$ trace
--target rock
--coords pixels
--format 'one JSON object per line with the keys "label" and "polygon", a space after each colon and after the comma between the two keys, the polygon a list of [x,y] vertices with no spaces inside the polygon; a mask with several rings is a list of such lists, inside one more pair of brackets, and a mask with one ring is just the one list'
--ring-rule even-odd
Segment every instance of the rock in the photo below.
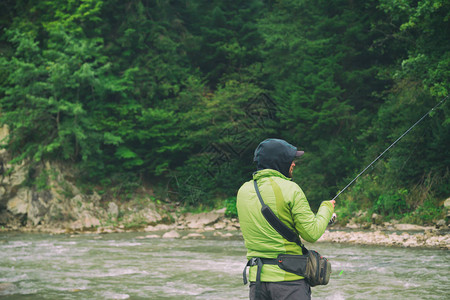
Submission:
{"label": "rock", "polygon": [[197,233],[189,233],[189,234],[183,237],[182,239],[187,239],[191,238],[196,239],[205,239],[205,236],[201,234]]}
{"label": "rock", "polygon": [[167,232],[163,234],[162,238],[180,238],[180,234],[176,231],[174,230]]}
{"label": "rock", "polygon": [[6,192],[7,192],[5,187],[4,186],[0,186],[0,199],[1,199],[5,196]]}
{"label": "rock", "polygon": [[218,209],[214,211],[215,213],[219,214],[224,215],[226,211],[226,208],[221,208],[223,209]]}
{"label": "rock", "polygon": [[231,224],[229,225],[224,229],[227,231],[235,231],[239,229],[240,228],[235,227],[235,225]]}
{"label": "rock", "polygon": [[355,229],[359,228],[359,225],[358,225],[354,223],[347,223],[345,227],[351,229]]}
{"label": "rock", "polygon": [[214,224],[214,229],[218,230],[223,229],[226,227],[225,223],[223,222],[218,222]]}
{"label": "rock", "polygon": [[215,231],[213,234],[214,237],[222,237],[223,235],[223,233],[219,231]]}
{"label": "rock", "polygon": [[31,225],[35,226],[41,223],[42,220],[49,210],[49,202],[53,199],[53,195],[49,191],[45,190],[40,192],[31,192],[31,200],[28,208],[27,215],[27,220]]}
{"label": "rock", "polygon": [[439,220],[436,222],[436,228],[446,228],[447,226],[446,221],[443,219]]}
{"label": "rock", "polygon": [[17,192],[15,196],[8,201],[7,206],[8,211],[9,211],[15,215],[23,214],[27,213],[31,195],[29,189],[25,188],[20,188]]}
{"label": "rock", "polygon": [[403,243],[404,248],[405,247],[417,247],[417,241],[415,241],[411,239],[407,240]]}
{"label": "rock", "polygon": [[362,228],[365,229],[370,229],[372,224],[368,222],[366,222],[362,224]]}
{"label": "rock", "polygon": [[83,227],[88,229],[100,226],[100,222],[96,217],[92,216],[89,212],[84,212],[81,220],[82,220]]}
{"label": "rock", "polygon": [[445,208],[450,210],[450,198],[447,198],[444,202],[444,206]]}
{"label": "rock", "polygon": [[20,224],[21,220],[14,216],[10,211],[2,209],[0,209],[0,224],[3,229],[5,227],[3,226],[11,227],[16,226],[20,226]]}
{"label": "rock", "polygon": [[83,229],[83,225],[81,221],[82,220],[77,220],[73,222],[69,225],[69,229],[74,231],[78,231]]}
{"label": "rock", "polygon": [[373,213],[371,217],[373,223],[377,225],[383,224],[382,223],[382,216],[379,215],[375,213]]}
{"label": "rock", "polygon": [[404,231],[420,231],[425,229],[425,227],[417,225],[411,224],[394,224],[394,226],[395,230]]}
{"label": "rock", "polygon": [[96,228],[100,226],[100,222],[96,217],[92,216],[89,212],[85,211],[81,214],[81,215],[79,219],[71,223],[69,226],[70,229],[76,231],[86,230],[86,229],[90,230]]}
{"label": "rock", "polygon": [[162,231],[168,231],[174,228],[174,226],[172,226],[164,224],[158,224],[154,226],[147,226],[144,230],[145,232]]}
{"label": "rock", "polygon": [[68,202],[62,204],[65,204],[70,211],[71,209],[74,213],[74,215],[78,215],[84,210],[85,206],[85,202],[82,196],[83,195],[78,194],[71,198]]}
{"label": "rock", "polygon": [[89,196],[91,203],[96,203],[100,202],[102,198],[101,197],[95,190],[92,195]]}
{"label": "rock", "polygon": [[9,189],[13,191],[17,189],[23,184],[26,179],[28,175],[28,169],[25,165],[24,161],[22,164],[18,166],[14,166],[14,169],[10,175],[11,176],[5,177],[4,183],[9,185]]}
{"label": "rock", "polygon": [[146,235],[145,238],[160,238],[160,236],[158,235],[153,234],[155,235]]}
{"label": "rock", "polygon": [[116,220],[118,218],[119,214],[119,207],[113,202],[111,202],[108,204],[108,208],[107,213],[110,218],[111,216],[111,219]]}
{"label": "rock", "polygon": [[189,213],[185,215],[184,219],[188,228],[193,229],[201,228],[212,224],[217,222],[219,219],[223,217],[221,210],[217,210],[217,211],[195,214]]}
{"label": "rock", "polygon": [[151,224],[152,223],[156,223],[162,220],[162,218],[160,214],[153,209],[147,208],[146,208],[141,211],[140,215],[145,219],[147,223]]}

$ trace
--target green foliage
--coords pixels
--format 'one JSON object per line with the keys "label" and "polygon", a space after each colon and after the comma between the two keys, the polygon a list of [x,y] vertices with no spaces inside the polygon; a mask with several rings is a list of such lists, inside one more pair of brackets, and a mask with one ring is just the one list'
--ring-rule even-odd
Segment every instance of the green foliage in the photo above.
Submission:
{"label": "green foliage", "polygon": [[[218,197],[226,199],[229,206],[240,185],[251,177],[253,150],[260,141],[268,137],[284,138],[307,152],[294,172],[294,179],[304,190],[313,207],[332,197],[422,115],[448,94],[450,57],[448,47],[450,2],[441,0],[370,1],[209,1],[203,0],[187,1],[43,1],[5,0],[0,5],[0,90],[1,124],[8,125],[10,135],[1,143],[12,155],[12,162],[57,160],[74,163],[78,168],[77,181],[89,191],[96,190],[105,197],[130,198],[139,186],[151,182],[164,185],[164,196],[188,206],[214,207]],[[357,210],[364,209],[394,217],[410,215],[414,220],[425,220],[425,211],[434,209],[426,202],[448,197],[450,154],[450,105],[448,101],[426,118],[342,196],[341,213],[344,220]],[[267,107],[260,95],[271,95],[274,107]],[[38,179],[39,187],[46,188],[44,177]]]}
{"label": "green foliage", "polygon": [[407,213],[402,217],[402,221],[404,222],[416,224],[422,224],[429,225],[433,224],[437,220],[445,218],[443,207],[439,205],[438,201],[434,199],[427,199],[424,203],[411,212]]}
{"label": "green foliage", "polygon": [[339,201],[335,208],[335,211],[337,215],[337,224],[344,225],[348,223],[350,219],[354,217],[356,212],[358,212],[359,208],[357,202],[356,202],[352,199],[348,199],[344,198]]}
{"label": "green foliage", "polygon": [[395,193],[383,194],[379,196],[377,200],[374,204],[374,211],[381,214],[385,216],[397,216],[404,213],[408,211],[409,208],[406,202],[406,198],[405,197],[408,192],[407,190],[400,190]]}
{"label": "green foliage", "polygon": [[225,200],[225,208],[226,206],[225,216],[231,218],[235,218],[239,215],[237,215],[236,201],[236,197],[230,197]]}

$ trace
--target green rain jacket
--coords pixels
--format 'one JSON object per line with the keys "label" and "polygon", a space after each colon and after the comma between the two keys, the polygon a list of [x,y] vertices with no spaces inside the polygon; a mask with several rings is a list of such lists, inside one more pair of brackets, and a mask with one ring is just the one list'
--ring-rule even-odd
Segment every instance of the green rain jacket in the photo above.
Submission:
{"label": "green rain jacket", "polygon": [[[301,188],[293,181],[276,170],[264,169],[255,173],[253,177],[257,182],[263,200],[273,211],[282,222],[299,233],[300,237],[309,242],[315,242],[322,236],[334,211],[331,201],[323,201],[316,215],[311,210],[308,202]],[[261,206],[254,187],[253,179],[242,185],[237,194],[237,208],[239,220],[247,251],[247,260],[255,257],[266,258],[275,258],[280,254],[289,254],[302,255],[302,249],[295,243],[287,241],[270,225],[261,213]],[[303,277],[284,271],[276,265],[264,265],[261,274],[261,282],[273,282],[299,280]],[[256,266],[252,266],[249,272],[250,281],[256,281]]]}

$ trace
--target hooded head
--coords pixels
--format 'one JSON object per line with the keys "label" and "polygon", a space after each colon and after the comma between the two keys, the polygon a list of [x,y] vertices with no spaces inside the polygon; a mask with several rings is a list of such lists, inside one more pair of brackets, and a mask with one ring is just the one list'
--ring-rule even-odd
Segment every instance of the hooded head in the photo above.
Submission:
{"label": "hooded head", "polygon": [[283,140],[279,139],[266,139],[258,145],[255,151],[254,156],[254,160],[257,164],[257,170],[268,169],[272,169],[278,171],[287,177],[289,177],[289,169],[291,165],[295,158],[300,156],[304,154],[304,151],[297,151],[297,148]]}

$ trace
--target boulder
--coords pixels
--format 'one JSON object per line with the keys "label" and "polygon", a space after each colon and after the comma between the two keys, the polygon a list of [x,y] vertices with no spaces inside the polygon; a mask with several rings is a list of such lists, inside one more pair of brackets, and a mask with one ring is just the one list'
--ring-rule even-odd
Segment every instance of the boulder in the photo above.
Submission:
{"label": "boulder", "polygon": [[28,210],[28,207],[30,202],[31,192],[26,188],[20,188],[15,195],[15,196],[10,199],[7,203],[7,208],[12,214],[17,215],[26,214]]}
{"label": "boulder", "polygon": [[382,223],[382,216],[379,215],[375,213],[373,213],[371,217],[373,223],[377,225],[381,225]]}
{"label": "boulder", "polygon": [[92,216],[89,212],[86,211],[82,213],[81,221],[83,226],[83,228],[89,229],[94,228],[100,226],[100,222],[96,217]]}
{"label": "boulder", "polygon": [[145,221],[149,224],[155,224],[162,220],[162,218],[160,214],[155,210],[150,208],[144,208],[140,213],[140,214]]}
{"label": "boulder", "polygon": [[48,191],[43,191],[39,192],[31,192],[31,200],[28,207],[27,214],[27,219],[28,223],[34,226],[38,225],[42,220],[47,213],[49,209],[49,202],[53,199],[53,195]]}
{"label": "boulder", "polygon": [[223,222],[218,222],[214,224],[214,229],[219,230],[224,229],[226,226],[227,225]]}
{"label": "boulder", "polygon": [[160,236],[158,235],[152,234],[154,235],[146,235],[145,238],[160,238]]}
{"label": "boulder", "polygon": [[182,239],[205,239],[205,236],[199,233],[189,233],[189,234],[183,237]]}
{"label": "boulder", "polygon": [[439,220],[436,223],[436,228],[447,228],[447,225],[445,220],[443,219]]}
{"label": "boulder", "polygon": [[444,202],[444,206],[445,208],[450,210],[450,198],[447,198]]}
{"label": "boulder", "polygon": [[167,232],[163,234],[162,238],[180,238],[180,234],[176,231],[174,230]]}
{"label": "boulder", "polygon": [[96,217],[92,216],[89,212],[86,211],[81,214],[80,218],[70,223],[69,227],[70,229],[75,231],[90,230],[94,229],[100,226],[100,222]]}
{"label": "boulder", "polygon": [[185,215],[184,220],[186,222],[186,226],[191,229],[203,228],[204,227],[215,223],[222,218],[223,218],[224,214],[223,210],[217,210],[215,211],[195,214],[189,213]]}

